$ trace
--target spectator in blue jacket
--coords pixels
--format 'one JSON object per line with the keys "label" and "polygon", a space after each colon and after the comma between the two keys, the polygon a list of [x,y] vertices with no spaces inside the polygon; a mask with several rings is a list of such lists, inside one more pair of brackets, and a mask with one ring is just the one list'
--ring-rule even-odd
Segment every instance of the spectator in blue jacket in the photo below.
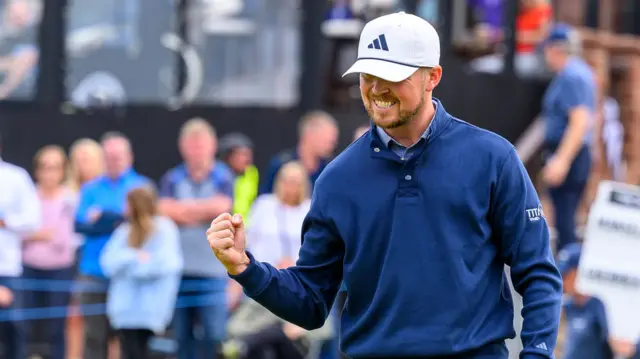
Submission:
{"label": "spectator in blue jacket", "polygon": [[451,116],[432,94],[442,77],[438,33],[423,18],[400,12],[376,18],[365,25],[360,38],[357,61],[347,73],[360,73],[360,89],[364,105],[372,121],[371,130],[335,158],[320,175],[313,192],[311,207],[302,227],[302,245],[296,266],[278,270],[247,252],[242,218],[225,213],[214,220],[207,234],[209,244],[232,278],[243,286],[246,294],[283,319],[311,331],[322,326],[329,314],[342,280],[347,287],[347,301],[341,317],[341,348],[349,358],[425,358],[506,359],[509,354],[504,340],[515,337],[513,302],[504,266],[509,265],[512,283],[524,299],[521,359],[552,359],[558,332],[562,292],[561,279],[550,248],[549,231],[538,196],[514,147],[506,139]]}
{"label": "spectator in blue jacket", "polygon": [[127,221],[119,226],[103,250],[101,257],[101,265],[105,273],[110,279],[107,304],[107,314],[112,327],[118,331],[123,355],[123,359],[149,359],[148,346],[149,339],[155,334],[163,333],[172,319],[178,291],[182,266],[182,259],[179,234],[177,227],[170,219],[157,215],[155,192],[149,188],[139,188],[131,191],[127,197],[128,208]]}
{"label": "spectator in blue jacket", "polygon": [[[76,215],[76,231],[84,236],[84,244],[81,251],[81,259],[79,265],[79,299],[81,307],[106,303],[108,282],[100,265],[100,259],[101,251],[113,232],[124,220],[124,213],[127,193],[132,189],[148,184],[149,180],[134,171],[132,167],[133,159],[130,142],[125,135],[115,132],[108,132],[102,137],[101,142],[105,158],[106,174],[82,185],[79,197],[79,203]],[[106,315],[95,315],[88,313],[84,318],[85,336],[84,359],[107,359],[108,349],[108,340],[111,332]]]}

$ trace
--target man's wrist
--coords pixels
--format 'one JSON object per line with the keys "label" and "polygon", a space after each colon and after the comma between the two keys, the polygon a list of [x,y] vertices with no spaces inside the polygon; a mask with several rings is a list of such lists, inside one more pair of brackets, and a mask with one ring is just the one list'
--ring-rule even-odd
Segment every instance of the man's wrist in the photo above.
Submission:
{"label": "man's wrist", "polygon": [[232,276],[236,276],[241,274],[248,269],[249,265],[251,262],[250,258],[247,256],[246,252],[243,252],[244,257],[242,263],[238,265],[228,268],[227,269],[228,273],[232,275]]}

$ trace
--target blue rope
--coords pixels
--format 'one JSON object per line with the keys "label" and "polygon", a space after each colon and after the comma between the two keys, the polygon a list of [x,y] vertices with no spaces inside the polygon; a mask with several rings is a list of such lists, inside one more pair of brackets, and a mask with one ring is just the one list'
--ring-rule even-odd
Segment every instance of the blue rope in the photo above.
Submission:
{"label": "blue rope", "polygon": [[[37,279],[17,278],[12,280],[5,285],[12,290],[27,291],[54,292],[84,292],[101,293],[107,291],[108,281],[101,283],[86,282],[75,280],[51,280]],[[194,292],[211,290],[213,285],[207,280],[183,280],[180,286],[180,292]]]}
{"label": "blue rope", "polygon": [[[103,283],[87,282],[80,280],[55,280],[16,278],[2,284],[14,291],[89,293],[106,293],[108,289],[108,282],[106,279]],[[58,307],[32,308],[16,308],[0,309],[0,322],[43,319],[64,318],[68,316],[69,306],[60,306]],[[226,293],[218,291],[218,293],[189,296],[179,296],[176,302],[176,308],[199,307],[207,306],[219,302]],[[218,288],[208,280],[183,280],[180,285],[180,293],[207,292]],[[79,305],[81,316],[106,315],[106,303]]]}
{"label": "blue rope", "polygon": [[[28,320],[50,319],[57,318],[65,318],[68,316],[69,306],[58,306],[56,307],[32,308],[12,308],[0,310],[0,322]],[[220,302],[222,296],[227,295],[224,293],[209,294],[194,296],[185,296],[177,298],[176,307],[177,308],[202,307]],[[80,312],[82,316],[106,315],[106,303],[93,304],[80,305]]]}

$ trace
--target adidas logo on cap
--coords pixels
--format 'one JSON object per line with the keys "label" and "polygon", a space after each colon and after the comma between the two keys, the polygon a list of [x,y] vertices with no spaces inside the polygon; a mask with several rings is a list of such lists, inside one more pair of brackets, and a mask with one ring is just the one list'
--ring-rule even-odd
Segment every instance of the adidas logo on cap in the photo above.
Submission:
{"label": "adidas logo on cap", "polygon": [[367,48],[372,49],[376,49],[385,51],[389,51],[385,36],[384,34],[381,34],[368,45]]}

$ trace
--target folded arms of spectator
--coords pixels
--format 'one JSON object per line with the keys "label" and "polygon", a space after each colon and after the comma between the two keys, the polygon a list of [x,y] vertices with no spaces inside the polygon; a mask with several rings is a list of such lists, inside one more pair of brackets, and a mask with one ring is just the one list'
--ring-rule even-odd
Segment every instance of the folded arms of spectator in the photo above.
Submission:
{"label": "folded arms of spectator", "polygon": [[89,237],[94,236],[101,236],[110,234],[124,221],[124,217],[120,214],[106,211],[101,213],[92,221],[83,222],[77,221],[75,223],[75,232],[82,234]]}
{"label": "folded arms of spectator", "polygon": [[166,216],[170,218],[179,225],[191,225],[196,222],[190,216],[184,203],[172,198],[161,198],[158,203],[159,212]]}
{"label": "folded arms of spectator", "polygon": [[75,232],[84,235],[90,239],[92,236],[102,236],[111,234],[124,220],[124,216],[120,213],[113,211],[107,211],[97,208],[93,187],[86,187],[81,190],[80,197],[76,213],[76,219],[74,225]]}
{"label": "folded arms of spectator", "polygon": [[191,204],[192,208],[191,209],[197,217],[201,218],[201,220],[211,221],[217,216],[225,212],[232,212],[233,202],[232,197],[224,194],[218,194],[208,199],[198,200]]}
{"label": "folded arms of spectator", "polygon": [[210,221],[218,215],[225,212],[231,212],[233,203],[231,198],[225,195],[216,195],[206,199],[202,199],[178,200],[170,198],[160,198],[159,205],[160,212],[169,217],[179,225],[192,225]]}

